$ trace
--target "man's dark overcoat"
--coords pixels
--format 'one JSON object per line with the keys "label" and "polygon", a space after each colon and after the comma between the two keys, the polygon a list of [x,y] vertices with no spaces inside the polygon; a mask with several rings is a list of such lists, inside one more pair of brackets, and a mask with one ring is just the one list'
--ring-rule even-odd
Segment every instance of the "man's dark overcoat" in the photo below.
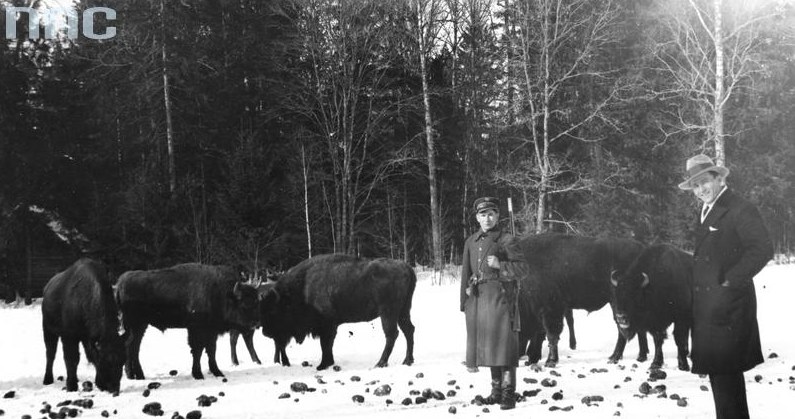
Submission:
{"label": "man's dark overcoat", "polygon": [[[501,366],[516,367],[519,354],[518,334],[514,329],[512,322],[512,312],[515,308],[511,297],[510,288],[516,284],[500,281],[500,270],[487,266],[486,257],[496,254],[500,245],[508,242],[513,237],[496,227],[488,232],[479,231],[468,238],[465,243],[463,255],[461,285],[461,310],[465,313],[467,328],[466,362],[468,366]],[[471,295],[467,297],[466,290],[472,278],[477,278],[479,283]],[[501,260],[501,264],[512,262]]]}
{"label": "man's dark overcoat", "polygon": [[756,317],[757,303],[753,278],[773,256],[773,249],[766,228],[756,207],[727,189],[717,200],[702,224],[697,217],[697,223],[694,256],[693,289],[692,372],[700,374],[720,374],[744,372],[763,362],[758,325]]}

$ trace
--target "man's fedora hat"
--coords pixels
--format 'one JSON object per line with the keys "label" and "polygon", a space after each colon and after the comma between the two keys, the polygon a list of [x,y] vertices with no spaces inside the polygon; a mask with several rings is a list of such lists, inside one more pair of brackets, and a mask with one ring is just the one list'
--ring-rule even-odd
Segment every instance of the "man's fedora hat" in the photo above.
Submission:
{"label": "man's fedora hat", "polygon": [[687,160],[686,165],[685,181],[684,181],[677,186],[683,190],[689,190],[693,189],[692,183],[693,179],[707,172],[714,172],[723,177],[728,176],[730,170],[725,167],[715,165],[712,159],[706,155],[702,154],[699,154]]}
{"label": "man's fedora hat", "polygon": [[473,207],[474,212],[477,213],[483,212],[489,210],[493,210],[499,212],[498,202],[497,198],[491,197],[482,197],[475,200]]}

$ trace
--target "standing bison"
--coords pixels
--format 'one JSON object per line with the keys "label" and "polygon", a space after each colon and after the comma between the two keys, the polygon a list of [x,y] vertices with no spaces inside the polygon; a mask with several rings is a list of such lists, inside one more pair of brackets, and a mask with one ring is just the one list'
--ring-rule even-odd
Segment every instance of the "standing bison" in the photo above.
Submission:
{"label": "standing bison", "polygon": [[692,326],[692,282],[693,256],[670,245],[661,244],[648,247],[624,272],[618,272],[612,282],[614,315],[620,331],[629,341],[638,330],[648,330],[654,339],[655,353],[651,366],[652,369],[660,368],[663,363],[662,345],[666,335],[667,328],[673,323],[675,328],[673,332],[678,351],[678,369],[685,371],[690,370],[687,358],[689,351],[689,333]]}
{"label": "standing bison", "polygon": [[215,357],[217,336],[230,330],[252,330],[258,323],[258,294],[256,289],[239,281],[239,275],[230,267],[190,263],[159,270],[125,272],[118,280],[116,293],[125,329],[130,333],[126,342],[127,352],[126,375],[131,379],[145,379],[139,359],[140,345],[147,326],[151,325],[163,331],[170,328],[187,328],[188,340],[193,360],[192,375],[195,379],[203,379],[200,363],[202,352],[207,351],[210,372],[217,377],[223,376],[217,365]]}
{"label": "standing bison", "polygon": [[[398,326],[403,333],[407,342],[406,354],[403,364],[409,365],[413,364],[414,327],[410,318],[411,301],[416,284],[416,277],[411,267],[404,262],[388,259],[367,260],[340,254],[329,254],[307,259],[290,269],[263,298],[262,305],[263,334],[272,337],[278,350],[283,348],[292,337],[300,343],[308,334],[320,338],[322,358],[317,370],[324,370],[335,363],[332,349],[338,326],[344,323],[365,322],[380,317],[386,340],[385,346],[376,367],[386,366],[398,334]],[[285,355],[283,360],[289,365]]]}
{"label": "standing bison", "polygon": [[47,385],[53,383],[52,369],[59,338],[62,342],[63,353],[67,374],[66,385],[67,391],[78,391],[78,381],[76,372],[80,357],[79,344],[82,343],[88,361],[96,367],[95,383],[100,390],[111,392],[119,392],[124,356],[123,338],[119,334],[118,311],[106,269],[102,263],[83,257],[64,271],[55,275],[46,285],[43,292],[42,313],[43,336],[46,349],[46,368],[43,383]]}
{"label": "standing bison", "polygon": [[[613,271],[626,269],[643,249],[643,245],[633,240],[625,239],[584,237],[554,233],[527,236],[509,242],[499,251],[500,259],[519,260],[526,262],[522,264],[520,306],[522,327],[536,325],[546,334],[549,350],[545,366],[555,367],[559,361],[558,344],[566,311],[572,309],[584,309],[590,312],[599,310],[611,300],[611,275]],[[626,339],[621,333],[617,332],[618,337],[613,354],[609,358],[610,362],[617,362],[623,355]],[[639,337],[640,351],[638,361],[644,361],[649,353],[644,332]],[[527,349],[529,354],[540,353],[540,347]],[[532,338],[531,344],[540,345],[542,339]],[[532,330],[523,334],[534,334]]]}
{"label": "standing bison", "polygon": [[[243,331],[230,330],[230,348],[231,360],[233,365],[239,365],[239,361],[236,348],[239,337],[242,335],[247,350],[253,362],[257,364],[262,364],[253,345],[253,336],[255,331],[251,329]],[[286,354],[286,346],[290,339],[285,342],[276,344],[273,362],[282,364],[289,367],[290,364]],[[267,281],[258,283],[254,285],[261,297],[265,295],[275,284],[275,281],[269,280]],[[263,334],[265,333],[264,329]]]}

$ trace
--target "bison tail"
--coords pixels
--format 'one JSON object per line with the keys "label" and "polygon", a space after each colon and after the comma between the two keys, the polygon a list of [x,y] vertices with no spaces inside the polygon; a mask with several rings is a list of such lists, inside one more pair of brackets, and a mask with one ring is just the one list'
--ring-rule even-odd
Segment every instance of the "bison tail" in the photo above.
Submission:
{"label": "bison tail", "polygon": [[404,302],[400,312],[402,316],[409,314],[411,309],[413,296],[416,286],[417,280],[415,272],[411,267],[408,267],[408,273],[407,277],[408,281],[407,286],[406,300]]}

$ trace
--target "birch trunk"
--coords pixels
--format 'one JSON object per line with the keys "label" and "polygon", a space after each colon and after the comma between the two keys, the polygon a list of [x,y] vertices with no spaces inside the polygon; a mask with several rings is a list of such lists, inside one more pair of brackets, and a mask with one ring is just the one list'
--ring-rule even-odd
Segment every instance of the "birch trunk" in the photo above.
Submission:
{"label": "birch trunk", "polygon": [[308,195],[308,169],[306,161],[306,155],[305,148],[302,144],[301,150],[302,156],[302,170],[303,176],[304,196],[305,226],[306,232],[308,253],[308,257],[311,258],[312,256],[312,244],[310,224],[309,216]]}
{"label": "birch trunk", "polygon": [[166,119],[166,133],[168,160],[168,169],[169,191],[173,194],[176,188],[175,156],[174,155],[174,140],[172,120],[172,106],[170,96],[170,91],[167,67],[167,54],[165,34],[165,0],[161,0],[160,4],[161,20],[161,58],[163,85],[165,115]]}
{"label": "birch trunk", "polygon": [[716,62],[715,73],[714,117],[713,126],[714,141],[716,161],[718,166],[723,166],[725,162],[724,132],[723,127],[724,81],[724,59],[722,25],[722,0],[714,0],[715,26],[714,30],[715,58]]}
{"label": "birch trunk", "polygon": [[433,125],[431,113],[429,88],[427,79],[426,46],[426,25],[431,24],[423,18],[423,8],[417,7],[418,19],[418,37],[420,61],[420,67],[422,83],[425,124],[425,132],[427,147],[427,154],[429,178],[430,209],[431,215],[432,240],[433,258],[434,268],[440,270],[442,266],[442,254],[440,216],[436,175],[435,152],[433,130]]}

